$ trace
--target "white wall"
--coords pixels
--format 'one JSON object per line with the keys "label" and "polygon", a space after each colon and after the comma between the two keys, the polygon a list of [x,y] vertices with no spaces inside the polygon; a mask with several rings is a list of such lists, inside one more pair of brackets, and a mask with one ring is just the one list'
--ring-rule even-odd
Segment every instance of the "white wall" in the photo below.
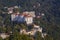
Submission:
{"label": "white wall", "polygon": [[32,24],[33,22],[33,17],[25,17],[25,20],[27,24]]}

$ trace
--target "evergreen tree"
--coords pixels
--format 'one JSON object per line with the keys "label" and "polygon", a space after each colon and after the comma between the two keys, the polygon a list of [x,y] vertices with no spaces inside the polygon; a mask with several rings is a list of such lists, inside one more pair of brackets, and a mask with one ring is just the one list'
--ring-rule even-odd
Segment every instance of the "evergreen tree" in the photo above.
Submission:
{"label": "evergreen tree", "polygon": [[17,31],[15,32],[11,35],[10,36],[10,40],[21,40],[21,36],[20,35]]}
{"label": "evergreen tree", "polygon": [[35,40],[42,40],[43,39],[40,32],[37,32],[36,35]]}
{"label": "evergreen tree", "polygon": [[0,40],[4,40],[1,38],[0,36]]}
{"label": "evergreen tree", "polygon": [[9,37],[8,37],[3,40],[9,40]]}
{"label": "evergreen tree", "polygon": [[47,35],[44,37],[44,40],[53,40],[53,38],[51,36]]}

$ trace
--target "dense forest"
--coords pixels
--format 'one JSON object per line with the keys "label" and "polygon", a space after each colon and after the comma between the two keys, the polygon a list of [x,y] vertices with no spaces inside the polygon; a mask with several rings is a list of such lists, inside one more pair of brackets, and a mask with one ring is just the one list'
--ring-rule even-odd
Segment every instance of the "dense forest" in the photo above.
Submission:
{"label": "dense forest", "polygon": [[[3,23],[3,21],[2,20],[4,20],[3,18],[4,16],[2,18],[1,11],[4,11],[4,10],[2,10],[3,9],[3,7],[6,7],[7,6],[7,7],[16,6],[17,5],[17,6],[20,6],[21,8],[20,12],[23,12],[23,11],[35,11],[36,13],[35,13],[37,17],[39,15],[39,13],[44,13],[46,15],[39,19],[35,19],[40,21],[40,24],[39,24],[43,28],[43,32],[45,32],[50,35],[48,37],[46,37],[46,39],[44,39],[39,36],[40,34],[38,33],[38,35],[37,35],[38,37],[36,37],[36,40],[53,40],[54,39],[54,40],[60,40],[60,0],[0,0],[0,24],[2,26],[2,24],[6,24],[7,25],[6,28],[0,27],[0,32],[8,32],[9,33],[9,31],[11,31],[12,29],[11,27],[12,27],[12,25],[10,25],[11,24],[9,18],[10,15],[7,14],[5,15],[7,17],[5,18],[5,23]],[[8,38],[4,40],[19,40],[19,37],[20,37],[20,40],[33,40],[33,37],[32,38],[28,36],[24,35],[17,34],[18,32],[16,32],[16,34],[13,33],[14,35],[11,35],[11,37],[10,37],[11,39]],[[18,27],[14,28],[15,31],[16,30],[21,27],[16,28]],[[0,38],[0,40],[3,40]],[[9,30],[8,28],[10,28]],[[28,37],[28,39],[26,39]],[[39,39],[39,37],[41,38]],[[24,26],[23,26],[24,29]],[[2,29],[4,29],[2,30]],[[15,37],[15,36],[17,36]],[[23,36],[25,36],[23,37]],[[24,38],[25,37],[25,39]],[[54,37],[52,38],[52,37]],[[7,15],[7,16],[6,15]],[[18,26],[19,26],[19,25]],[[20,35],[20,36],[19,35]],[[14,37],[13,37],[14,36]],[[18,37],[19,36],[19,37]],[[21,37],[20,36],[21,36]],[[16,38],[16,39],[15,39]],[[49,38],[49,39],[48,39]]]}

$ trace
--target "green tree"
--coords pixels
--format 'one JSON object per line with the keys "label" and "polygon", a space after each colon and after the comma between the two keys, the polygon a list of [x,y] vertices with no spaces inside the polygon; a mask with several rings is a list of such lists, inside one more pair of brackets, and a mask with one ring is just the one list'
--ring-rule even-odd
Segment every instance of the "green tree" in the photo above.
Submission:
{"label": "green tree", "polygon": [[8,37],[3,40],[9,40],[9,37]]}
{"label": "green tree", "polygon": [[10,36],[10,40],[21,40],[21,36],[20,35],[17,31],[15,32],[11,35]]}
{"label": "green tree", "polygon": [[21,35],[20,33],[16,31],[17,32],[15,32],[11,35],[10,36],[10,40],[31,40],[33,39],[28,36],[24,34]]}
{"label": "green tree", "polygon": [[15,31],[16,31],[20,32],[20,28],[21,28],[19,24],[16,24],[13,29]]}
{"label": "green tree", "polygon": [[47,34],[44,38],[44,40],[53,40],[53,37],[52,37],[48,35]]}
{"label": "green tree", "polygon": [[6,32],[6,27],[2,27],[2,25],[0,28],[0,32],[4,32],[2,33]]}
{"label": "green tree", "polygon": [[10,19],[10,15],[8,14],[6,14],[4,22],[5,22],[5,25],[10,25],[11,23]]}
{"label": "green tree", "polygon": [[12,27],[8,25],[6,28],[6,32],[9,33],[12,31]]}
{"label": "green tree", "polygon": [[0,25],[3,25],[3,18],[4,17],[0,16]]}
{"label": "green tree", "polygon": [[0,36],[0,40],[4,40],[1,38]]}
{"label": "green tree", "polygon": [[40,32],[38,32],[37,31],[35,40],[42,40],[43,39]]}
{"label": "green tree", "polygon": [[22,29],[27,29],[27,26],[24,24],[20,24]]}
{"label": "green tree", "polygon": [[24,35],[21,35],[22,40],[31,40],[33,39],[28,36],[29,35],[22,34]]}

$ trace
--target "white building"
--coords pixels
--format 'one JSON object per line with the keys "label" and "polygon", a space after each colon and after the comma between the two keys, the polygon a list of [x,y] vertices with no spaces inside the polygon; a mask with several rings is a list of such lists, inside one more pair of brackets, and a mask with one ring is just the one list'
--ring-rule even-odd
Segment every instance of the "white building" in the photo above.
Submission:
{"label": "white building", "polygon": [[29,35],[35,35],[36,31],[37,30],[35,30],[33,29],[25,34]]}
{"label": "white building", "polygon": [[26,24],[32,24],[33,22],[33,17],[29,15],[28,14],[25,18]]}
{"label": "white building", "polygon": [[21,13],[18,12],[16,13],[11,14],[11,20],[14,21],[14,18],[19,17],[17,16]]}
{"label": "white building", "polygon": [[[42,33],[42,29],[43,28],[38,27],[40,26],[34,25],[34,28],[30,31],[27,32],[25,29],[20,30],[21,35],[22,33],[28,35],[33,35],[33,37],[36,33],[38,31]],[[42,34],[40,35],[44,36]]]}
{"label": "white building", "polygon": [[12,13],[11,18],[12,22],[15,17],[14,13],[13,15]]}
{"label": "white building", "polygon": [[43,13],[40,15],[44,16],[46,14]]}
{"label": "white building", "polygon": [[20,32],[20,34],[26,34],[26,30],[25,29],[21,29]]}
{"label": "white building", "polygon": [[48,33],[42,33],[42,38],[44,38],[47,34]]}
{"label": "white building", "polygon": [[26,11],[22,13],[26,16],[25,17],[26,24],[32,24],[33,23],[33,19],[35,16],[35,12],[33,11],[27,12],[29,11]]}
{"label": "white building", "polygon": [[34,28],[40,28],[40,26],[34,24]]}
{"label": "white building", "polygon": [[37,32],[38,31],[42,33],[42,28],[39,26],[34,24],[34,28]]}
{"label": "white building", "polygon": [[2,37],[2,39],[4,39],[10,36],[4,33],[2,33],[1,32],[0,37]]}
{"label": "white building", "polygon": [[31,12],[26,11],[24,12],[23,13],[23,14],[28,15],[28,14],[32,16],[33,17],[35,17],[35,11],[29,11]]}
{"label": "white building", "polygon": [[[33,12],[24,12],[19,16],[23,16],[25,19],[23,20],[25,20],[27,25],[30,24],[34,23],[33,22],[33,18],[35,17],[35,13]],[[12,14],[11,15],[11,20],[13,21],[15,17],[19,15],[19,12],[16,13]],[[17,14],[17,15],[16,16],[16,14]]]}
{"label": "white building", "polygon": [[14,8],[20,8],[18,6],[14,6]]}
{"label": "white building", "polygon": [[11,14],[11,20],[13,21],[16,16],[15,14]]}
{"label": "white building", "polygon": [[35,13],[36,12],[32,11],[28,13],[33,17],[35,17]]}
{"label": "white building", "polygon": [[13,9],[15,8],[11,7],[9,8],[8,9],[8,14],[9,14],[13,13]]}
{"label": "white building", "polygon": [[23,30],[20,30],[20,34],[32,35],[35,35],[36,31],[36,30],[33,29],[33,30],[27,32],[25,29],[21,29]]}

